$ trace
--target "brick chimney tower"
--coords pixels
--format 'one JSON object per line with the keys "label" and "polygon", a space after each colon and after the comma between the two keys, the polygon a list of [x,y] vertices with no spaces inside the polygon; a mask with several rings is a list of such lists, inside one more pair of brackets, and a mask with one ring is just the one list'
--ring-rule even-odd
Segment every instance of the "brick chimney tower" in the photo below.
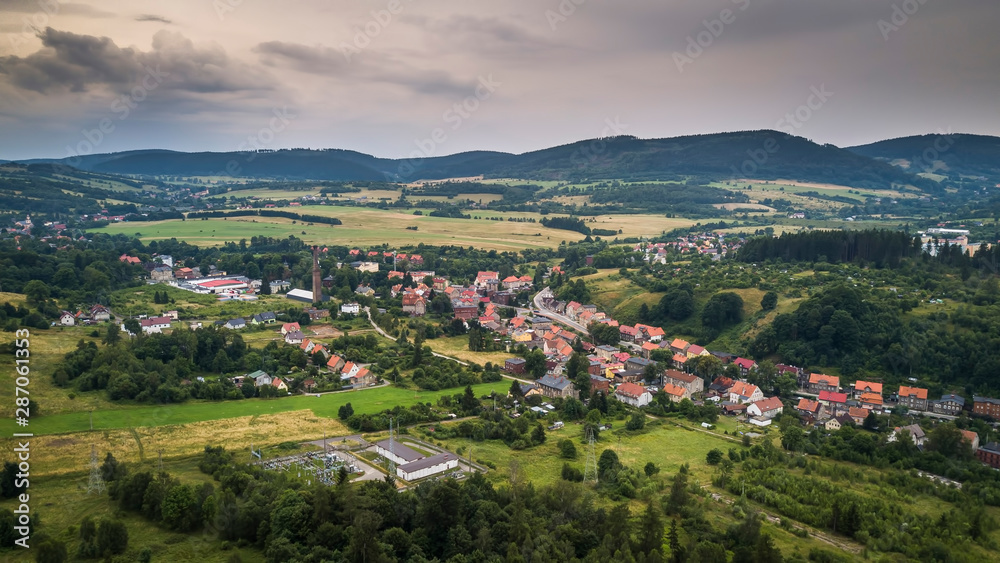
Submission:
{"label": "brick chimney tower", "polygon": [[323,300],[321,277],[321,270],[319,264],[319,246],[315,245],[312,246],[313,260],[313,269],[312,273],[313,283],[313,302],[322,302]]}

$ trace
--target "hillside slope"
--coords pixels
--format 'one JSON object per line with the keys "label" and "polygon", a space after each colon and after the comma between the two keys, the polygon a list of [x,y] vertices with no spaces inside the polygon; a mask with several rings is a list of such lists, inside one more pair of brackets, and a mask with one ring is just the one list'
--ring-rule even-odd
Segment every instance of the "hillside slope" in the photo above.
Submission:
{"label": "hillside slope", "polygon": [[1000,137],[962,134],[951,135],[926,135],[906,137],[882,141],[866,145],[851,147],[846,149],[856,154],[896,164],[900,169],[913,174],[928,172],[952,176],[983,177],[1000,180]]}

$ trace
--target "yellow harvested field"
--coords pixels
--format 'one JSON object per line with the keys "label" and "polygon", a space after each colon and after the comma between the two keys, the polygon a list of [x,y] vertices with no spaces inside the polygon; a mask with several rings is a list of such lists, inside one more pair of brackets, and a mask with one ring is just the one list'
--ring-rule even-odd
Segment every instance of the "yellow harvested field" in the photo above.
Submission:
{"label": "yellow harvested field", "polygon": [[[36,436],[32,441],[32,472],[41,475],[61,474],[79,472],[88,466],[92,444],[102,453],[110,452],[120,461],[137,462],[141,459],[152,460],[157,458],[158,451],[162,449],[164,458],[176,458],[197,455],[206,445],[223,446],[228,450],[242,456],[249,456],[249,445],[268,447],[285,442],[300,442],[322,438],[325,432],[328,437],[345,436],[351,432],[337,420],[318,417],[308,409],[271,415],[241,417],[179,425],[155,427],[141,427],[131,430],[109,430],[61,435]],[[0,440],[7,452],[13,447],[11,439]]]}

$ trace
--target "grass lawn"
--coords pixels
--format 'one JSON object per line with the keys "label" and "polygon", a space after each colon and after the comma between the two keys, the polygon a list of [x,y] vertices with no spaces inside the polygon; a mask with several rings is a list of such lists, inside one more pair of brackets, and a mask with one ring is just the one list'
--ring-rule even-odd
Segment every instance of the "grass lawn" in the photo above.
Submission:
{"label": "grass lawn", "polygon": [[[649,420],[646,432],[632,433],[617,430],[624,427],[624,421],[615,421],[616,430],[602,433],[595,447],[595,455],[599,458],[604,449],[613,449],[625,465],[641,470],[647,462],[653,462],[666,474],[674,474],[682,464],[689,464],[693,479],[702,484],[709,482],[714,469],[705,463],[706,454],[716,447],[726,452],[730,447],[741,448],[740,444],[710,434],[675,426],[669,420],[661,422]],[[498,468],[487,475],[495,481],[506,481],[510,479],[511,463],[515,462],[524,479],[533,482],[537,486],[547,485],[559,480],[563,463],[567,462],[583,470],[586,457],[586,448],[580,424],[570,423],[562,429],[548,432],[546,443],[530,449],[518,451],[512,450],[500,441],[477,442],[462,438],[440,441],[441,445],[452,452],[463,446],[464,457],[468,457],[468,449],[472,447],[472,456],[475,461],[490,461]],[[578,456],[574,461],[560,458],[557,443],[566,438],[571,439],[577,447]],[[428,437],[418,430],[415,435],[433,441],[433,435]]]}
{"label": "grass lawn", "polygon": [[454,337],[443,337],[430,340],[424,343],[431,347],[434,352],[453,357],[466,362],[473,362],[484,366],[488,361],[503,366],[506,359],[512,357],[512,354],[505,352],[473,352],[468,349],[469,336],[458,336]]}
{"label": "grass lawn", "polygon": [[[462,392],[461,388],[432,392],[420,390],[409,390],[390,386],[384,387],[315,396],[293,396],[276,399],[252,399],[236,401],[213,402],[191,401],[178,405],[136,406],[99,410],[93,413],[94,430],[121,429],[183,424],[248,416],[262,416],[309,409],[317,416],[335,419],[340,406],[350,402],[357,413],[373,413],[399,405],[409,406],[419,402],[436,402],[438,397]],[[72,412],[32,418],[30,425],[31,430],[36,435],[58,434],[87,431],[90,427],[88,412]],[[507,390],[502,382],[482,384],[472,387],[478,396],[488,394],[494,387],[500,392]],[[0,432],[8,433],[15,432],[17,427],[12,419],[6,418],[0,421]]]}

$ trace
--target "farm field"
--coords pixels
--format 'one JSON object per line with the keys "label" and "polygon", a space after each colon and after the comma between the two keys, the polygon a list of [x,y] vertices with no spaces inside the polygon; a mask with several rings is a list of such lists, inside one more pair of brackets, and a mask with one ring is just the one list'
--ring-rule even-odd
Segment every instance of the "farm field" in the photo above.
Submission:
{"label": "farm field", "polygon": [[[144,241],[177,238],[201,246],[213,246],[257,235],[284,239],[293,234],[308,243],[371,246],[386,244],[393,246],[404,246],[417,244],[472,246],[485,249],[506,250],[520,250],[526,248],[549,248],[557,246],[561,241],[583,239],[583,234],[546,228],[536,223],[524,223],[417,216],[407,213],[355,207],[311,206],[302,213],[338,217],[344,224],[339,226],[302,224],[289,219],[268,217],[246,218],[224,218],[186,221],[134,222],[113,224],[99,231],[111,234],[137,235]],[[406,227],[417,227],[417,232]]]}
{"label": "farm field", "polygon": [[[397,406],[409,406],[419,402],[435,402],[439,396],[461,393],[463,389],[457,388],[434,392],[385,386],[379,388],[333,393],[320,396],[304,395],[275,399],[252,399],[236,401],[210,402],[191,401],[183,404],[140,406],[97,410],[93,412],[93,429],[98,430],[122,429],[184,424],[249,416],[271,415],[309,409],[318,417],[336,419],[339,407],[350,401],[358,414],[374,413]],[[31,429],[35,436],[88,431],[90,427],[90,413],[81,411],[39,417],[31,419]],[[497,382],[473,386],[477,396],[487,394],[493,389],[506,391],[506,387]],[[0,432],[13,433],[16,426],[11,418],[0,421]]]}

